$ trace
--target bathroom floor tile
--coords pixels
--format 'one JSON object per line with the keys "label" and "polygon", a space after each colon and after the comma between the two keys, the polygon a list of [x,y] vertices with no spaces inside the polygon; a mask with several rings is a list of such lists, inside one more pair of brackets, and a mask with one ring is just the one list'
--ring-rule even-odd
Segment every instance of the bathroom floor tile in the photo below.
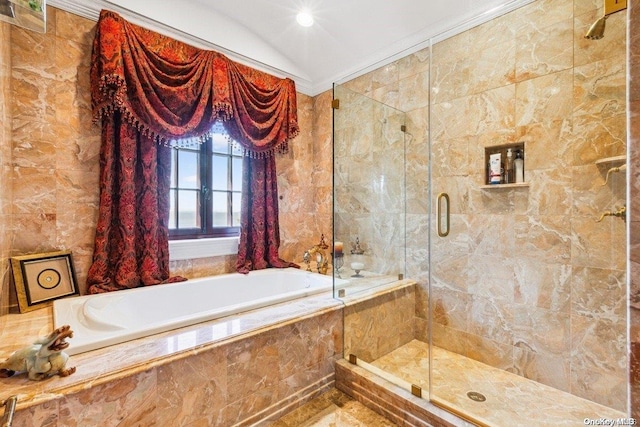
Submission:
{"label": "bathroom floor tile", "polygon": [[268,427],[395,427],[396,425],[335,388],[333,389],[268,425]]}

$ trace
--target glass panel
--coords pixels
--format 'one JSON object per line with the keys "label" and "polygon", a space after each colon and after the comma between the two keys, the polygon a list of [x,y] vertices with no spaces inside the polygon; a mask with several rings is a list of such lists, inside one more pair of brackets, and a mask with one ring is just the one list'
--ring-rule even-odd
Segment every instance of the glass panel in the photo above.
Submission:
{"label": "glass panel", "polygon": [[236,156],[242,156],[243,154],[243,150],[239,143],[233,143],[232,145],[231,143],[232,150],[232,154]]}
{"label": "glass panel", "polygon": [[176,180],[177,173],[177,149],[171,149],[171,178],[170,187],[174,188],[177,187],[177,178]]}
{"label": "glass panel", "polygon": [[180,229],[189,228],[196,228],[200,227],[200,220],[198,198],[199,191],[180,190],[178,194],[179,211],[178,226]]}
{"label": "glass panel", "polygon": [[212,143],[212,152],[216,153],[229,154],[229,142],[228,137],[224,134],[219,133],[215,133],[211,135]]}
{"label": "glass panel", "polygon": [[237,192],[233,192],[232,195],[233,212],[232,213],[232,222],[233,220],[232,226],[240,226],[241,210],[241,193]]}
{"label": "glass panel", "polygon": [[181,150],[178,153],[179,164],[178,167],[178,188],[195,189],[200,189],[200,183],[198,171],[199,169],[199,153],[191,151]]}
{"label": "glass panel", "polygon": [[232,160],[232,181],[233,191],[242,191],[242,173],[243,159],[235,157]]}
{"label": "glass panel", "polygon": [[214,155],[212,158],[212,190],[220,190],[224,191],[228,190],[228,181],[229,177],[228,164],[228,157],[224,156],[220,156]]}
{"label": "glass panel", "polygon": [[213,206],[213,226],[228,226],[228,192],[212,192]]}
{"label": "glass panel", "polygon": [[334,89],[334,97],[340,100],[340,108],[334,111],[334,242],[342,242],[343,248],[342,266],[336,281],[337,288],[347,296],[396,281],[399,274],[405,274],[405,142],[402,127],[405,123],[404,113],[337,84]]}
{"label": "glass panel", "polygon": [[[404,378],[397,372],[389,375],[390,370],[382,358],[412,340],[415,334],[414,322],[416,307],[413,297],[407,298],[398,277],[407,273],[407,237],[406,168],[407,148],[404,130],[406,115],[402,112],[337,84],[334,88],[334,98],[339,99],[339,109],[333,109],[334,209],[334,296],[350,301],[354,296],[361,301],[349,306],[349,311],[345,310],[344,327],[344,354],[355,355],[359,366],[377,373],[387,370],[382,377],[402,387],[416,381]],[[405,358],[418,360],[422,352],[414,353],[408,348]],[[369,304],[366,298],[376,295],[376,304]],[[367,330],[365,340],[357,331]],[[426,234],[416,228],[411,234]],[[393,364],[400,367],[407,362]],[[396,303],[393,296],[400,297]]]}
{"label": "glass panel", "polygon": [[176,208],[177,210],[176,203],[177,200],[176,195],[177,190],[171,190],[170,193],[170,209],[168,227],[171,229],[175,229],[177,226],[176,219],[177,215]]}

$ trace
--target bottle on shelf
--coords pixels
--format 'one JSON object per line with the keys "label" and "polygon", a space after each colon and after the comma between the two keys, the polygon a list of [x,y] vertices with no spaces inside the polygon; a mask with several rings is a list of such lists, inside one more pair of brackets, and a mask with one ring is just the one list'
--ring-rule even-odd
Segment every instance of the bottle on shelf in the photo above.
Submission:
{"label": "bottle on shelf", "polygon": [[509,148],[508,147],[506,156],[505,177],[505,183],[509,184],[515,182],[514,167],[514,162],[512,150],[513,149]]}
{"label": "bottle on shelf", "polygon": [[523,154],[521,150],[516,150],[515,159],[513,162],[515,171],[515,183],[524,183],[524,165]]}

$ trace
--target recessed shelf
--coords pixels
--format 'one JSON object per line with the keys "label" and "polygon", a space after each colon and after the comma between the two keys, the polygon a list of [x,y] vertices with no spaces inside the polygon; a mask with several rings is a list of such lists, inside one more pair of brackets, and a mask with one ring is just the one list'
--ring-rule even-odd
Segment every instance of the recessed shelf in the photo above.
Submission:
{"label": "recessed shelf", "polygon": [[[528,186],[527,182],[514,182],[498,184],[490,184],[490,156],[493,154],[500,154],[501,158],[501,169],[503,173],[501,177],[501,181],[506,181],[506,172],[505,168],[507,161],[507,151],[511,149],[514,161],[514,169],[516,154],[519,151],[524,158],[525,148],[525,142],[518,142],[513,143],[484,147],[485,155],[484,161],[485,169],[485,176],[484,185],[479,186],[486,189],[495,187],[506,188],[515,188]],[[511,177],[513,181],[515,178],[515,171],[513,171]],[[524,170],[524,160],[523,163],[523,175],[525,175]]]}
{"label": "recessed shelf", "polygon": [[612,167],[616,165],[620,165],[626,163],[626,156],[624,155],[619,155],[621,156],[617,156],[605,158],[600,159],[596,161],[595,162],[596,165],[608,165]]}
{"label": "recessed shelf", "polygon": [[483,185],[479,186],[479,188],[484,189],[507,189],[518,188],[529,187],[529,183],[527,181],[523,183],[499,184],[487,185]]}

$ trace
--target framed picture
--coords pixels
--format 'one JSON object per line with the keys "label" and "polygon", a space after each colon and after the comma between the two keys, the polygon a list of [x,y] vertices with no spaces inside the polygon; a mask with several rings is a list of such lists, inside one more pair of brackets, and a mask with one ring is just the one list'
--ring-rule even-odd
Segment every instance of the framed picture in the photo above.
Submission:
{"label": "framed picture", "polygon": [[53,300],[67,296],[79,294],[70,251],[61,251],[57,252],[45,253],[11,257],[11,263],[20,312],[25,312],[51,305]]}

